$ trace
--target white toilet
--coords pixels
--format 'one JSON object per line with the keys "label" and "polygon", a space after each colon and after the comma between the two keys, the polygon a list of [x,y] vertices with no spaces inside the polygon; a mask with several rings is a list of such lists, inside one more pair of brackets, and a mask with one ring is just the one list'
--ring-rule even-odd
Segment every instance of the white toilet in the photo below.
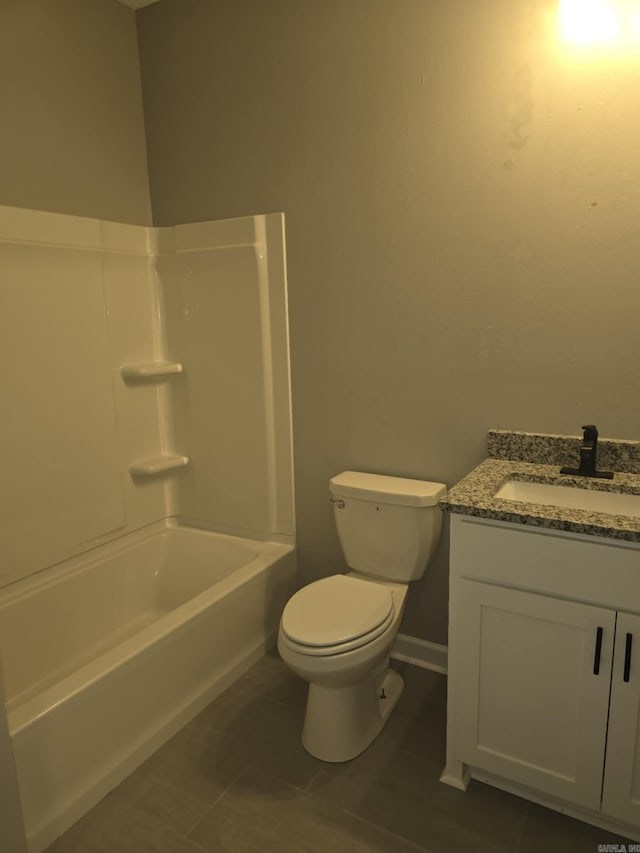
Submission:
{"label": "white toilet", "polygon": [[444,484],[349,471],[330,479],[330,487],[337,529],[347,564],[354,571],[321,579],[299,590],[286,605],[280,622],[278,649],[283,661],[298,675],[310,682],[302,738],[305,749],[317,758],[332,762],[344,762],[358,755],[375,739],[401,695],[403,684],[401,676],[389,668],[390,651],[400,625],[409,581],[421,578],[440,538],[441,518],[438,502],[446,492]]}

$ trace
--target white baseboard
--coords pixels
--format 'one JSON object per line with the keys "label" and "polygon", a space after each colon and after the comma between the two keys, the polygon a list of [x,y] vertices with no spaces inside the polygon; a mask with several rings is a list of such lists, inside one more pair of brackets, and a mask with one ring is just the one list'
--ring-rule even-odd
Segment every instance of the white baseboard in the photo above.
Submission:
{"label": "white baseboard", "polygon": [[427,641],[408,635],[398,634],[390,656],[396,660],[404,661],[433,671],[445,674],[447,673],[447,660],[448,650],[447,646]]}

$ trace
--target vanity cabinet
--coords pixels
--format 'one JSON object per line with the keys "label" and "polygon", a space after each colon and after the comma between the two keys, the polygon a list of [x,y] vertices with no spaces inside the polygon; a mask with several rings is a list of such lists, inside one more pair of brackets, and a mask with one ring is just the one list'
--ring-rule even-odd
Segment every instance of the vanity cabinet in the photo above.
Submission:
{"label": "vanity cabinet", "polygon": [[602,812],[618,820],[640,827],[640,615],[620,612],[617,617],[615,649],[613,667],[605,768],[602,801]]}
{"label": "vanity cabinet", "polygon": [[640,827],[640,550],[628,544],[555,531],[531,529],[512,524],[452,516],[448,732],[446,781],[471,775],[584,818],[605,826]]}
{"label": "vanity cabinet", "polygon": [[457,696],[458,755],[462,761],[553,795],[594,809],[599,807],[604,762],[615,618],[613,611],[582,604],[463,579],[458,600],[459,610],[460,687]]}

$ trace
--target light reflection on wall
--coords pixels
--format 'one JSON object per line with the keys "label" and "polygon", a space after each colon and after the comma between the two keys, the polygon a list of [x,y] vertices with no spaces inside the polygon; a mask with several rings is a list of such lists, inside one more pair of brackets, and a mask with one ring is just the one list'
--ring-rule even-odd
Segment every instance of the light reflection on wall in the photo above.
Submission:
{"label": "light reflection on wall", "polygon": [[557,22],[559,35],[562,41],[579,48],[606,48],[614,50],[629,49],[640,50],[640,0],[559,0]]}

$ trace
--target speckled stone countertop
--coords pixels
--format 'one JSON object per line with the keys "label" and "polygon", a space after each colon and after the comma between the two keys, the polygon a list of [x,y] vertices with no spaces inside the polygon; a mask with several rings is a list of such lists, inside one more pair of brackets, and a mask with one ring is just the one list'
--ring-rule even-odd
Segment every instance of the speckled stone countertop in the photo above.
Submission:
{"label": "speckled stone countertop", "polygon": [[603,439],[598,442],[598,470],[613,470],[614,478],[609,480],[561,475],[558,468],[565,465],[577,467],[581,437],[549,435],[491,430],[488,437],[489,457],[450,490],[439,506],[444,510],[455,513],[640,543],[640,517],[628,517],[584,510],[494,498],[495,492],[508,480],[518,480],[640,495],[640,442]]}

